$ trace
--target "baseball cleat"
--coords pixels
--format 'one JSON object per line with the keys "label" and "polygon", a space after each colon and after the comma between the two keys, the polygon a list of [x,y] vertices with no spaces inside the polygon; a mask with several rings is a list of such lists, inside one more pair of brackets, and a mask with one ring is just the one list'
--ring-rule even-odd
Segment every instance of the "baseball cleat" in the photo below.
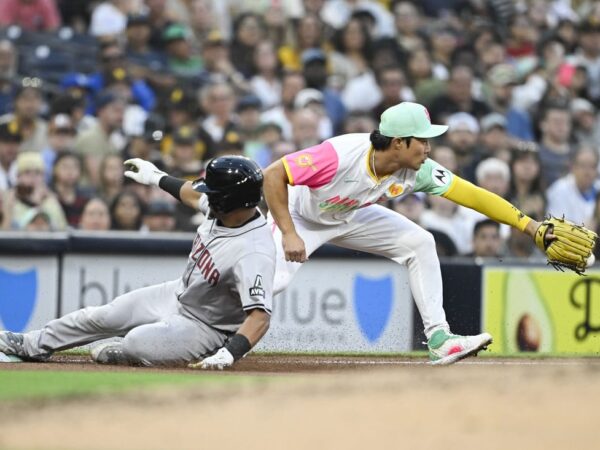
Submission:
{"label": "baseball cleat", "polygon": [[19,333],[15,333],[8,331],[0,331],[0,350],[3,354],[8,355],[25,356],[25,351],[23,346],[24,340],[23,334]]}
{"label": "baseball cleat", "polygon": [[430,364],[435,365],[448,365],[470,356],[475,355],[480,351],[486,349],[488,345],[492,343],[492,336],[488,333],[484,333],[472,336],[465,336],[455,335],[442,329],[434,332],[427,344],[429,350]]}
{"label": "baseball cleat", "polygon": [[23,360],[19,357],[15,355],[8,355],[2,352],[0,352],[0,363],[12,363],[23,362]]}
{"label": "baseball cleat", "polygon": [[90,352],[91,358],[96,362],[102,364],[129,364],[129,360],[123,352],[121,342],[107,342],[95,346]]}

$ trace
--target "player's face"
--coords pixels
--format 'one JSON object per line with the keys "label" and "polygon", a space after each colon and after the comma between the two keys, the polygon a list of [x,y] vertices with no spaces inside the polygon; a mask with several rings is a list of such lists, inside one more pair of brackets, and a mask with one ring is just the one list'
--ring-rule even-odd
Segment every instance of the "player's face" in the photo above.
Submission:
{"label": "player's face", "polygon": [[428,139],[411,137],[408,147],[406,144],[407,140],[402,140],[400,154],[404,157],[403,166],[414,170],[418,170],[428,157],[431,150]]}

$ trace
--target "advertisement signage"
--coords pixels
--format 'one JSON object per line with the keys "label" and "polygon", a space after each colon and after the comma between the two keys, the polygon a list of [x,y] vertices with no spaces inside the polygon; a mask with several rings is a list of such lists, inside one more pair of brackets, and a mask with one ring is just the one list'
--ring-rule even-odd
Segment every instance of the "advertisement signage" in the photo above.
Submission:
{"label": "advertisement signage", "polygon": [[484,272],[483,287],[483,317],[484,329],[492,334],[495,343],[490,347],[490,352],[502,354],[512,354],[520,352],[530,352],[562,354],[598,354],[600,350],[600,271],[594,270],[588,271],[586,277],[567,272],[563,273],[550,269],[542,269],[510,268],[506,269],[486,268]]}
{"label": "advertisement signage", "polygon": [[0,329],[16,332],[21,332],[39,328],[56,316],[58,299],[57,285],[58,277],[58,266],[56,257],[12,256],[8,257],[0,257]]}
{"label": "advertisement signage", "polygon": [[304,265],[286,290],[275,296],[270,330],[259,344],[256,350],[290,352],[365,352],[386,353],[410,351],[412,344],[412,302],[406,269],[392,262],[375,260],[347,261],[318,259]]}

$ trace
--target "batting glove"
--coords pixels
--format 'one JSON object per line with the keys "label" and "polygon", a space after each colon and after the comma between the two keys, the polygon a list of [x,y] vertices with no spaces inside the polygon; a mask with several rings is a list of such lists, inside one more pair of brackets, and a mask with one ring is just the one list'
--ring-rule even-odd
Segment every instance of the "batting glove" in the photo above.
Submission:
{"label": "batting glove", "polygon": [[124,163],[128,170],[124,172],[125,176],[141,184],[158,186],[161,178],[167,175],[166,173],[160,170],[152,163],[139,158],[134,158],[126,161]]}
{"label": "batting glove", "polygon": [[213,356],[208,357],[197,363],[189,364],[187,367],[195,369],[216,370],[222,370],[227,367],[230,367],[234,362],[234,358],[231,353],[227,349],[223,347],[216,352]]}

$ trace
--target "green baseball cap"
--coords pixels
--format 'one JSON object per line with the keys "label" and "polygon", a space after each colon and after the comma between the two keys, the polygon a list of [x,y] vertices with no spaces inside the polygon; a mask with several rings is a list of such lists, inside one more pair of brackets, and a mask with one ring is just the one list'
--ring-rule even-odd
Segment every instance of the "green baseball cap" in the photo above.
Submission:
{"label": "green baseball cap", "polygon": [[444,125],[435,125],[431,124],[429,113],[425,106],[417,103],[407,102],[403,102],[387,109],[382,113],[379,128],[380,134],[390,137],[404,137],[431,138],[439,136],[446,132],[449,126]]}

